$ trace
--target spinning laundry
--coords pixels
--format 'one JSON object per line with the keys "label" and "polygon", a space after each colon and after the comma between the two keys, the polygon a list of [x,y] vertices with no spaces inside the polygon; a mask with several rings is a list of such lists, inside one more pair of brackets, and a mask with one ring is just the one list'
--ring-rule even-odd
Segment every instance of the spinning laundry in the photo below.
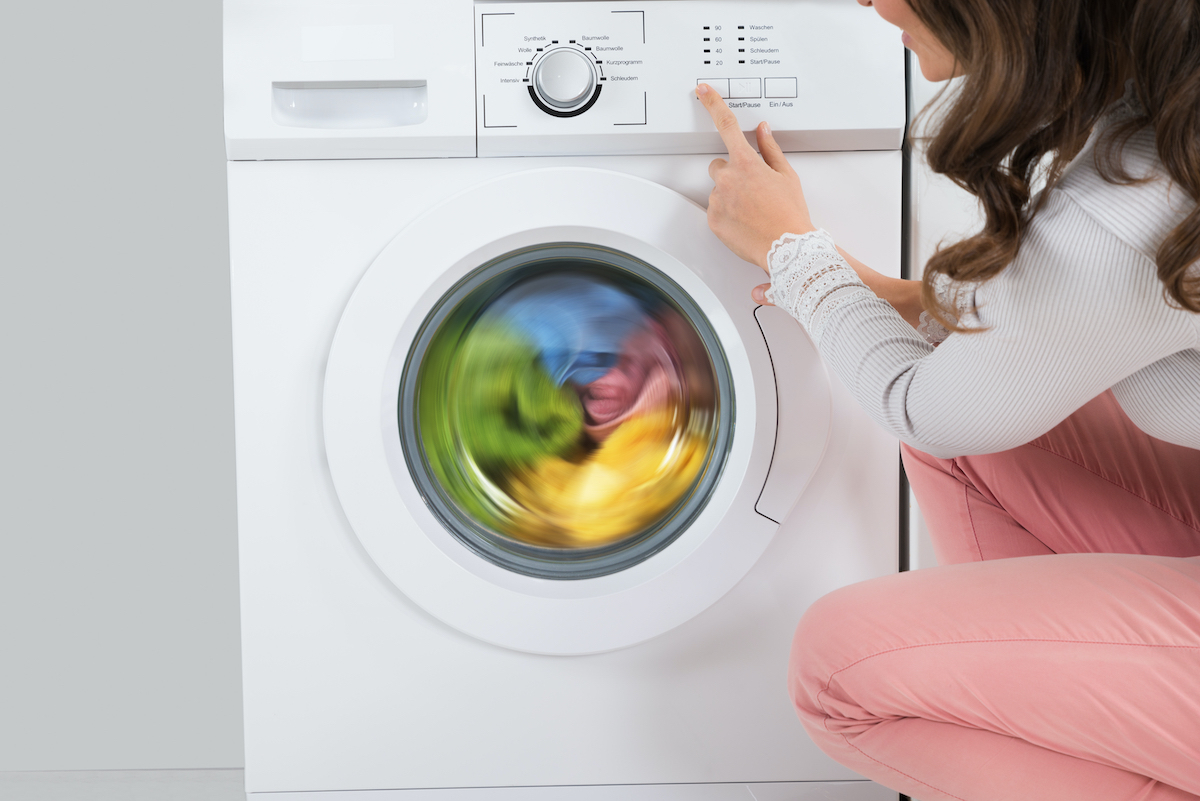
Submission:
{"label": "spinning laundry", "polygon": [[712,364],[684,364],[704,352],[695,331],[669,303],[638,285],[623,286],[582,272],[537,275],[450,316],[435,334],[422,369],[419,393],[420,430],[426,459],[444,489],[462,513],[496,533],[521,542],[551,548],[595,548],[618,542],[653,528],[671,515],[693,488],[712,446],[714,419]]}

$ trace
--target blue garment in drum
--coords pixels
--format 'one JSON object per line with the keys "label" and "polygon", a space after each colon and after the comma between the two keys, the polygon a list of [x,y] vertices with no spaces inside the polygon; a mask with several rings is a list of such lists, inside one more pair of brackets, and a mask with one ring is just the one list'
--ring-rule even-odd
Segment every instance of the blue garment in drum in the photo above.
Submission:
{"label": "blue garment in drum", "polygon": [[537,278],[519,284],[506,292],[484,313],[484,317],[510,324],[530,338],[550,376],[560,386],[569,381],[581,386],[594,382],[607,373],[618,361],[623,343],[636,330],[646,325],[648,318],[642,305],[631,295],[612,285],[586,275],[566,275],[556,274]]}

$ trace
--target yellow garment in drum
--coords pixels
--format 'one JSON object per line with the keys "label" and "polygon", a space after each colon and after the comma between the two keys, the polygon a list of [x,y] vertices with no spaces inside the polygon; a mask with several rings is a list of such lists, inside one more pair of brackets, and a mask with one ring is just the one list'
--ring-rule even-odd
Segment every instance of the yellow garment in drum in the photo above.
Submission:
{"label": "yellow garment in drum", "polygon": [[508,489],[517,506],[507,536],[544,547],[593,548],[615,543],[650,526],[684,497],[705,464],[709,438],[688,432],[679,422],[685,417],[673,406],[627,420],[583,462],[576,463],[560,457],[548,457],[513,475]]}

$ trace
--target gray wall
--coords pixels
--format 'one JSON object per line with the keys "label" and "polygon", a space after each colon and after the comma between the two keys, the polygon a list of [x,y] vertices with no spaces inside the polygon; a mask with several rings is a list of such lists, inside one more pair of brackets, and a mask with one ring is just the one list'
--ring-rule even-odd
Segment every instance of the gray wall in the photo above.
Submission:
{"label": "gray wall", "polygon": [[75,0],[5,4],[0,53],[4,83],[0,133],[2,213],[0,217],[0,730],[0,770],[234,767],[242,765],[228,268],[221,102],[220,0]]}

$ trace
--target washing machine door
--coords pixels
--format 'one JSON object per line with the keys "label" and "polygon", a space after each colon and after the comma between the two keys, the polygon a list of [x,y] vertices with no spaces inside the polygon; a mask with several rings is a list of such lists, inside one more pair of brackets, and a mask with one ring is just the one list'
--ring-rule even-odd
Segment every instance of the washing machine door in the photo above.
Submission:
{"label": "washing machine door", "polygon": [[778,310],[756,307],[748,294],[763,274],[730,254],[708,230],[704,209],[660,185],[619,173],[582,168],[523,171],[470,189],[429,212],[400,233],[369,268],[348,304],[333,341],[324,384],[324,438],[333,481],[349,522],[371,558],[398,589],[429,613],[464,633],[507,648],[542,654],[584,654],[612,650],[648,640],[697,616],[732,588],[759,559],[821,460],[830,429],[829,385],[821,360],[800,328]]}

